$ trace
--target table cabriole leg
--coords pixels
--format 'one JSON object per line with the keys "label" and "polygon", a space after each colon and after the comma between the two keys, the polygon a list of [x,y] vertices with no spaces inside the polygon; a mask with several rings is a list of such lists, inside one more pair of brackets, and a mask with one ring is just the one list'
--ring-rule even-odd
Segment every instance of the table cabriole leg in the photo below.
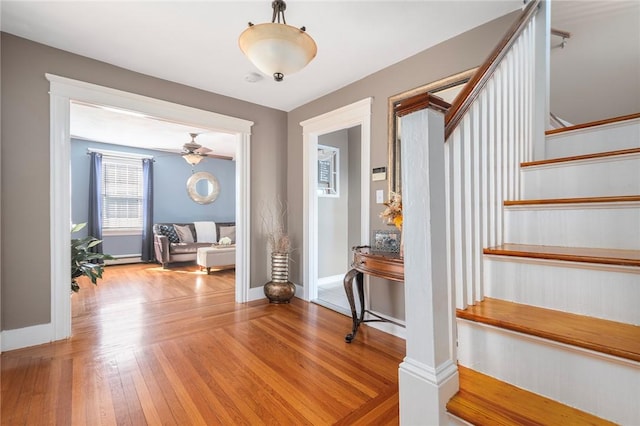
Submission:
{"label": "table cabriole leg", "polygon": [[[359,325],[363,318],[364,314],[364,297],[362,289],[362,284],[363,278],[361,273],[355,269],[351,269],[345,276],[343,282],[347,298],[350,306],[352,317],[352,331],[345,336],[345,340],[348,344],[355,338]],[[359,318],[356,310],[353,286],[353,281],[355,277],[358,287],[362,310]]]}

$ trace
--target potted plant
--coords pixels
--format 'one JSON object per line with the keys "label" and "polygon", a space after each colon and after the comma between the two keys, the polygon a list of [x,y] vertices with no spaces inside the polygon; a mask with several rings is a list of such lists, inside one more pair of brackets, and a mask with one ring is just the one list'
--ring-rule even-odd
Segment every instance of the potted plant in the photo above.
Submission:
{"label": "potted plant", "polygon": [[[113,257],[107,254],[91,252],[90,249],[101,243],[103,241],[91,236],[87,236],[83,238],[71,239],[71,290],[75,292],[79,291],[79,285],[76,279],[82,276],[88,276],[93,284],[97,286],[97,280],[102,277],[104,266],[99,262],[106,259],[113,259]],[[84,228],[86,223],[73,225],[71,232],[72,234]]]}

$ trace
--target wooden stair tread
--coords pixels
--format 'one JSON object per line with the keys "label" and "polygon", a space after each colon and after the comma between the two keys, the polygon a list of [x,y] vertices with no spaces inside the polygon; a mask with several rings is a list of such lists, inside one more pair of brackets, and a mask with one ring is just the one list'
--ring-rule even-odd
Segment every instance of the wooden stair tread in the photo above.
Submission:
{"label": "wooden stair tread", "polygon": [[502,244],[504,245],[484,249],[483,253],[489,255],[511,256],[564,261],[592,263],[627,266],[640,267],[640,250],[607,249],[599,248],[567,247],[518,244]]}
{"label": "wooden stair tread", "polygon": [[560,425],[564,424],[579,425],[613,425],[613,423],[542,396],[514,386],[465,367],[459,366],[460,391],[447,403],[447,410],[454,415],[475,425]]}
{"label": "wooden stair tread", "polygon": [[543,308],[520,304],[497,299],[485,298],[485,300],[464,310],[457,310],[457,317],[555,341],[635,361],[640,362],[640,326],[633,325]]}
{"label": "wooden stair tread", "polygon": [[562,128],[548,130],[544,133],[547,135],[550,135],[576,130],[593,127],[625,121],[640,118],[640,112],[632,114],[621,116],[579,124]]}
{"label": "wooden stair tread", "polygon": [[545,160],[526,162],[521,163],[521,167],[529,167],[550,164],[584,160],[609,157],[616,156],[620,156],[632,154],[636,154],[640,153],[640,148],[631,148],[633,149],[616,150],[583,155],[563,157],[554,158]]}
{"label": "wooden stair tread", "polygon": [[593,197],[560,198],[554,199],[543,199],[521,200],[504,200],[504,206],[514,206],[537,205],[566,204],[580,204],[626,202],[640,202],[640,195],[626,195],[624,196],[615,196]]}

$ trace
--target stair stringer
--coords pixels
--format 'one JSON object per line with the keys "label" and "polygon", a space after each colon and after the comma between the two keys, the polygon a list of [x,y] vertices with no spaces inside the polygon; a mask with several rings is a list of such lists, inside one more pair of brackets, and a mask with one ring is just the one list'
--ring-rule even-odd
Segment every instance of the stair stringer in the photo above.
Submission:
{"label": "stair stringer", "polygon": [[578,409],[621,424],[640,424],[640,405],[636,399],[640,393],[640,363],[553,341],[463,319],[457,319],[458,339],[458,356],[459,364]]}

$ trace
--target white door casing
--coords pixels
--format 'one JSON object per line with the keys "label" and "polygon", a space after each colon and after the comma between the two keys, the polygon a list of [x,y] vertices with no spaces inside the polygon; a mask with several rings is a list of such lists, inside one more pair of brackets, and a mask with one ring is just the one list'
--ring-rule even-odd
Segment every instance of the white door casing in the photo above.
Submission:
{"label": "white door casing", "polygon": [[249,273],[250,257],[250,138],[253,122],[101,86],[50,74],[45,74],[50,83],[50,188],[51,202],[50,206],[51,252],[51,341],[67,338],[71,335],[71,310],[69,281],[71,204],[70,177],[70,102],[74,100],[120,108],[143,113],[150,116],[159,117],[234,134],[236,138],[236,211],[237,246],[236,253],[236,303],[242,303],[248,300],[250,281]]}
{"label": "white door casing", "polygon": [[317,175],[317,149],[319,136],[328,133],[361,125],[361,240],[363,244],[368,242],[369,228],[370,176],[369,178],[370,160],[371,128],[371,105],[374,98],[366,98],[354,103],[304,121],[299,124],[303,127],[303,265],[304,300],[309,301],[317,298],[318,264],[317,242],[318,244],[316,183]]}

